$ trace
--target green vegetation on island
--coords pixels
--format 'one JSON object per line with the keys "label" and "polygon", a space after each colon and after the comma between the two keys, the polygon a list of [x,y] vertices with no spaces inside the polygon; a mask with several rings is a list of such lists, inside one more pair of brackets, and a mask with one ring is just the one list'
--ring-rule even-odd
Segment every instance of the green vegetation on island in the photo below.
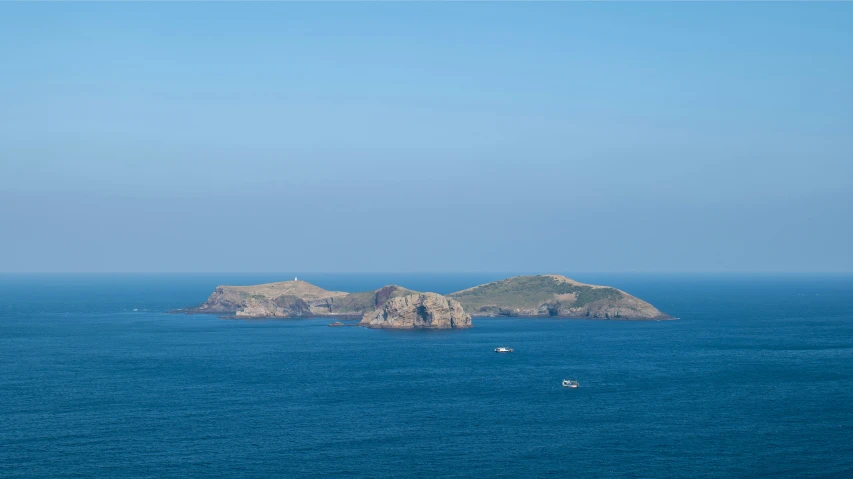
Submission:
{"label": "green vegetation on island", "polygon": [[[461,305],[465,313],[475,317],[504,316],[535,317],[539,316],[602,319],[672,319],[648,303],[615,288],[580,283],[560,275],[538,275],[513,277],[445,295]],[[179,311],[189,313],[215,313],[244,318],[324,316],[361,318],[369,313],[374,316],[392,299],[407,298],[411,301],[415,300],[414,296],[423,294],[393,284],[373,291],[352,293],[328,291],[306,282],[295,280],[249,286],[219,286],[204,304]]]}
{"label": "green vegetation on island", "polygon": [[587,285],[574,282],[565,278],[548,275],[515,277],[479,286],[448,295],[459,301],[466,307],[475,311],[483,307],[499,305],[522,309],[536,309],[544,303],[551,301],[556,296],[574,295],[573,306],[580,306],[600,300],[618,300],[621,296],[620,291],[614,288]]}

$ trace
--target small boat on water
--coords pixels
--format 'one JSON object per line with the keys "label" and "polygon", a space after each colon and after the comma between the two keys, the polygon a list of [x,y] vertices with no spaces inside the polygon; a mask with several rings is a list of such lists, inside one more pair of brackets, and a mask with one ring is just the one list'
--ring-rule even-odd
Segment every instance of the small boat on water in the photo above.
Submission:
{"label": "small boat on water", "polygon": [[329,327],[338,327],[345,326],[345,324],[341,322],[337,321],[333,322],[328,324]]}
{"label": "small boat on water", "polygon": [[512,353],[514,349],[510,348],[504,347],[499,347],[494,350],[497,353]]}
{"label": "small boat on water", "polygon": [[578,388],[579,386],[579,382],[574,380],[572,380],[564,379],[562,382],[562,386],[568,388]]}

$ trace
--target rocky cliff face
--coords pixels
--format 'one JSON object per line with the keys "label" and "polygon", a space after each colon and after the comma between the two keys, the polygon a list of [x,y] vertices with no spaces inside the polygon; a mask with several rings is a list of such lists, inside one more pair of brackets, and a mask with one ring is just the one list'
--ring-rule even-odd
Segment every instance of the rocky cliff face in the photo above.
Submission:
{"label": "rocky cliff face", "polygon": [[248,286],[218,286],[206,301],[198,307],[182,310],[188,313],[214,313],[230,315],[241,317],[271,317],[306,316],[313,312],[310,303],[318,301],[329,301],[350,295],[344,292],[328,291],[303,281],[296,280]]}
{"label": "rocky cliff face", "polygon": [[312,316],[312,312],[310,307],[305,301],[298,297],[290,295],[284,295],[271,299],[265,299],[249,298],[242,307],[234,313],[235,317],[240,318],[252,318],[295,317]]}
{"label": "rocky cliff face", "polygon": [[251,286],[220,286],[215,289],[206,302],[197,307],[177,311],[189,313],[214,313],[241,318],[274,318],[320,316],[361,318],[364,313],[382,307],[389,299],[418,293],[396,285],[389,285],[374,291],[355,293],[328,291],[303,281],[287,281]]}
{"label": "rocky cliff face", "polygon": [[248,295],[242,295],[237,291],[230,287],[226,286],[218,286],[210,296],[206,302],[195,308],[189,308],[186,312],[195,313],[209,313],[234,314],[245,306]]}
{"label": "rocky cliff face", "polygon": [[355,293],[351,293],[344,296],[324,298],[315,300],[308,301],[312,311],[319,316],[331,316],[340,315],[361,317],[365,312],[380,308],[391,298],[416,294],[417,292],[395,285],[389,285],[374,291]]}
{"label": "rocky cliff face", "polygon": [[465,313],[460,303],[456,301],[434,293],[423,293],[389,299],[382,307],[370,312],[365,313],[360,324],[369,328],[432,329],[468,328],[472,326],[470,314]]}
{"label": "rocky cliff face", "polygon": [[615,299],[599,300],[576,306],[572,303],[564,304],[558,301],[544,305],[548,315],[553,316],[573,318],[606,319],[648,320],[661,319],[673,319],[651,305],[635,297],[618,290],[621,295]]}

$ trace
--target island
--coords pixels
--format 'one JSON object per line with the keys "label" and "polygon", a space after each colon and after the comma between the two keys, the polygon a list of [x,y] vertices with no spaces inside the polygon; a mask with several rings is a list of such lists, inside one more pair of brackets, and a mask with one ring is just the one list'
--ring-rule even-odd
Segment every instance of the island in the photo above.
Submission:
{"label": "island", "polygon": [[476,317],[510,316],[523,317],[546,316],[551,317],[602,319],[643,320],[674,319],[650,304],[616,288],[581,283],[560,275],[520,276],[486,284],[449,294],[448,297],[459,301],[465,310]]}
{"label": "island", "polygon": [[412,328],[439,329],[472,327],[471,316],[484,318],[500,316],[519,317],[581,318],[611,320],[655,320],[674,319],[650,304],[616,288],[581,283],[560,275],[518,276],[473,287],[446,295],[415,291],[396,285],[385,286],[373,291],[351,293],[327,290],[301,280],[296,280],[246,286],[218,286],[206,301],[199,306],[172,311],[187,314],[211,313],[233,318],[275,318],[330,317],[344,319],[360,319],[359,325],[372,328]]}

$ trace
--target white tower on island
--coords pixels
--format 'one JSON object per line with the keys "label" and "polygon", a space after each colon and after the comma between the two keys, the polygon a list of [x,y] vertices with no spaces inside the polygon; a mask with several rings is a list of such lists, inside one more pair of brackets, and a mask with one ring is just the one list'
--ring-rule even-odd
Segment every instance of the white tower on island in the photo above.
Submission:
{"label": "white tower on island", "polygon": [[294,282],[298,281],[298,278],[296,277],[294,277]]}

